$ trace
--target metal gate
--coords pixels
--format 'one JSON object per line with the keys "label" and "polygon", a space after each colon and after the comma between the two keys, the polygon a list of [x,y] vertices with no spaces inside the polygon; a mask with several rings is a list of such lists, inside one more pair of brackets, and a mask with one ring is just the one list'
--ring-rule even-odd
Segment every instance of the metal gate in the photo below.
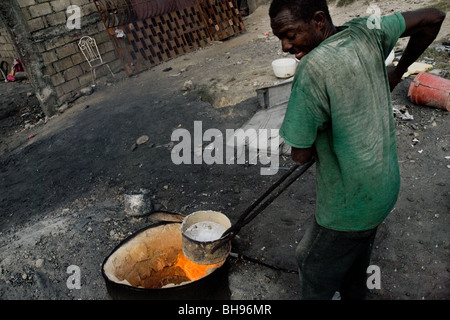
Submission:
{"label": "metal gate", "polygon": [[93,0],[116,51],[122,62],[125,72],[129,75],[133,75],[156,65],[210,44],[212,40],[222,40],[244,31],[245,27],[236,4],[235,0]]}

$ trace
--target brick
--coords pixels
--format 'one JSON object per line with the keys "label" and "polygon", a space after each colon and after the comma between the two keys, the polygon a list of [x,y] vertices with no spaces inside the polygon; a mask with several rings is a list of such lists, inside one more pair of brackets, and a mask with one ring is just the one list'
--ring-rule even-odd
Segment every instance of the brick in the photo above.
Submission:
{"label": "brick", "polygon": [[81,87],[85,87],[91,84],[92,84],[92,75],[90,71],[87,73],[85,73],[79,77],[78,78],[79,82]]}
{"label": "brick", "polygon": [[50,52],[46,52],[42,53],[43,61],[44,59],[44,64],[50,64],[58,60],[58,56],[57,56],[55,51],[48,51]]}
{"label": "brick", "polygon": [[41,17],[40,17],[38,18],[37,18],[30,20],[27,21],[29,28],[31,32],[37,31],[45,28],[44,22],[43,21]]}
{"label": "brick", "polygon": [[[93,22],[92,23],[86,26],[83,30],[85,34],[95,38],[96,40],[97,41],[98,41],[97,37],[99,34],[100,33],[98,28],[98,24]],[[106,31],[104,27],[103,26],[103,31],[104,29],[106,33]],[[101,23],[103,24],[102,21]]]}
{"label": "brick", "polygon": [[32,6],[30,5],[35,5],[36,3],[36,1],[34,0],[17,0],[17,2],[21,8],[23,7]]}
{"label": "brick", "polygon": [[79,53],[72,55],[71,58],[74,65],[76,65],[80,64],[85,61],[85,60],[84,56],[80,53]]}
{"label": "brick", "polygon": [[60,85],[61,86],[56,86],[55,89],[56,94],[58,98],[58,102],[65,101],[65,98],[64,100],[60,99],[64,94],[64,92],[62,86]]}
{"label": "brick", "polygon": [[[0,61],[7,61],[11,66],[13,59],[17,58],[15,53],[13,52],[0,52]],[[9,69],[8,71],[10,71]]]}
{"label": "brick", "polygon": [[70,93],[74,91],[75,91],[80,88],[80,86],[79,82],[77,78],[68,81],[61,85],[62,88],[64,93]]}
{"label": "brick", "polygon": [[15,49],[13,45],[9,43],[5,44],[3,44],[2,47],[3,50],[8,51],[14,51]]}
{"label": "brick", "polygon": [[82,68],[79,66],[74,66],[64,71],[64,77],[66,81],[68,81],[78,77],[83,74]]}
{"label": "brick", "polygon": [[51,75],[51,80],[54,86],[57,86],[65,82],[65,80],[62,74],[61,73],[57,73],[52,76]]}
{"label": "brick", "polygon": [[115,70],[120,70],[116,72],[120,72],[121,69],[122,71],[122,63],[120,59],[116,59],[116,60],[110,62],[109,65],[112,71],[115,72]]}
{"label": "brick", "polygon": [[61,59],[67,57],[76,53],[78,48],[74,43],[69,43],[64,46],[60,47],[56,49],[56,53],[59,59]]}
{"label": "brick", "polygon": [[107,53],[103,55],[102,54],[103,60],[106,64],[107,61],[108,63],[116,59],[117,59],[117,57],[115,51],[111,51]]}
{"label": "brick", "polygon": [[32,19],[32,18],[30,13],[28,9],[29,8],[20,8],[21,11],[26,22],[27,21]]}
{"label": "brick", "polygon": [[70,57],[66,57],[66,58],[59,60],[53,63],[54,69],[55,67],[56,72],[60,72],[65,70],[73,66],[72,60]]}
{"label": "brick", "polygon": [[52,75],[56,74],[55,68],[51,65],[44,65],[43,70],[44,75],[48,76],[52,76]]}
{"label": "brick", "polygon": [[73,40],[71,37],[67,36],[60,36],[62,37],[57,37],[47,42],[46,41],[45,49],[47,50],[51,50],[65,45],[68,43],[72,42]]}
{"label": "brick", "polygon": [[29,7],[30,13],[33,18],[38,17],[44,16],[48,14],[52,13],[52,9],[49,3],[42,3],[40,4],[34,5]]}
{"label": "brick", "polygon": [[114,50],[114,47],[112,43],[110,42],[106,42],[102,44],[101,44],[98,46],[99,50],[102,54],[106,54],[106,53],[111,51]]}
{"label": "brick", "polygon": [[95,36],[95,38],[98,44],[100,44],[106,42],[111,42],[110,37],[106,30],[105,30],[98,32]]}
{"label": "brick", "polygon": [[82,6],[88,4],[89,4],[90,0],[71,0],[71,4],[74,5]]}
{"label": "brick", "polygon": [[46,52],[45,46],[44,43],[40,42],[35,42],[35,46],[40,53]]}
{"label": "brick", "polygon": [[46,16],[45,17],[45,18],[47,22],[50,26],[62,25],[66,25],[67,20],[66,16],[64,12],[60,12],[56,13],[53,13]]}
{"label": "brick", "polygon": [[103,23],[100,19],[96,25],[97,31],[100,32],[107,32]]}
{"label": "brick", "polygon": [[50,4],[54,12],[59,12],[64,11],[64,13],[67,9],[67,7],[71,5],[71,0],[54,0],[50,2]]}
{"label": "brick", "polygon": [[103,65],[96,68],[96,78],[98,79],[108,75],[110,75],[109,70],[108,70],[106,65]]}
{"label": "brick", "polygon": [[88,3],[90,4],[83,5],[81,8],[81,15],[83,16],[87,16],[89,15],[97,12],[97,9],[94,3]]}
{"label": "brick", "polygon": [[85,59],[85,62],[84,62],[81,64],[80,65],[83,71],[83,72],[87,73],[85,72],[90,72],[91,70],[90,66],[89,65],[86,61]]}

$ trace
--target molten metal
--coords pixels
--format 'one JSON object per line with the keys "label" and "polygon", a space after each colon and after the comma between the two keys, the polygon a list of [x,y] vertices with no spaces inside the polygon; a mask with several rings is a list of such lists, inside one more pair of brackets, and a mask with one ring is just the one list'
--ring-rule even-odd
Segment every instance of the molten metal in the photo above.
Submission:
{"label": "molten metal", "polygon": [[191,261],[182,253],[179,253],[177,261],[175,267],[180,267],[185,273],[187,278],[193,281],[197,280],[209,274],[216,269],[224,263],[215,264],[211,265],[203,265],[197,264]]}

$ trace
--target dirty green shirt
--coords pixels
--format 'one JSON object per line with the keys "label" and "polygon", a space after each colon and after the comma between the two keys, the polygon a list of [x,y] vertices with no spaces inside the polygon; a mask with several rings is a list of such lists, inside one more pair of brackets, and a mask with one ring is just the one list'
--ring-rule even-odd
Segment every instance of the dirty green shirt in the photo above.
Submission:
{"label": "dirty green shirt", "polygon": [[370,229],[379,225],[393,208],[397,200],[400,184],[400,179],[397,155],[396,137],[390,89],[385,64],[386,59],[405,29],[405,22],[401,13],[380,18],[379,28],[368,28],[367,17],[354,19],[338,28],[339,32],[324,41],[300,61],[294,79],[290,98],[283,123],[280,129],[280,135],[288,145],[298,148],[308,148],[314,145],[317,151],[316,166],[316,219],[318,224],[331,229],[345,231],[356,231]]}

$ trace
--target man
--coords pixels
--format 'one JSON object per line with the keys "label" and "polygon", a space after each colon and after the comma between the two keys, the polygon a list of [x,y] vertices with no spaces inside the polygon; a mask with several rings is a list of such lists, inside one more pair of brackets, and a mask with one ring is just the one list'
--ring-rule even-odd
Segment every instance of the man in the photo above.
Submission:
{"label": "man", "polygon": [[[316,157],[316,185],[317,197],[315,218],[296,249],[303,299],[331,299],[337,290],[343,299],[364,299],[367,290],[366,281],[372,246],[378,226],[394,207],[399,192],[400,180],[397,157],[395,127],[390,93],[398,83],[406,70],[434,40],[445,17],[444,13],[436,9],[425,9],[382,17],[377,23],[369,22],[370,17],[356,18],[339,27],[333,25],[325,0],[273,0],[269,12],[273,32],[281,41],[283,51],[290,53],[300,60],[294,80],[290,99],[280,134],[292,148],[292,159],[301,165]],[[408,36],[410,40],[396,68],[388,74],[384,62],[400,37]]]}

